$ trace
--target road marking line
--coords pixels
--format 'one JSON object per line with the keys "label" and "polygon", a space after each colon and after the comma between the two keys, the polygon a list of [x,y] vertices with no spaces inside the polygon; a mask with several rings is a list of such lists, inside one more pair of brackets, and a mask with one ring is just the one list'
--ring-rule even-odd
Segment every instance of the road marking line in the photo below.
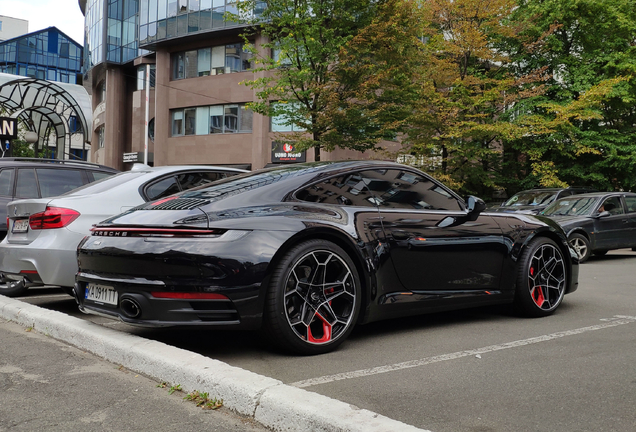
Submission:
{"label": "road marking line", "polygon": [[597,330],[619,326],[636,322],[636,316],[615,316],[612,320],[602,324],[570,330],[555,333],[527,339],[515,341],[447,354],[394,364],[325,376],[299,381],[289,384],[295,387],[302,388],[348,379],[357,378],[395,371],[422,366],[434,363],[508,349],[549,341],[560,338]]}

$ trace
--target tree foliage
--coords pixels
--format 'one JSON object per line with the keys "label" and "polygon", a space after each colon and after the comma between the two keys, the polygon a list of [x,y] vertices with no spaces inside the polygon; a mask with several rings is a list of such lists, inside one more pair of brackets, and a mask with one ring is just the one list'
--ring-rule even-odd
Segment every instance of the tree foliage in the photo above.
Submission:
{"label": "tree foliage", "polygon": [[[256,30],[269,39],[259,47],[252,47],[256,59],[255,78],[244,83],[255,89],[258,100],[249,105],[254,111],[275,118],[285,118],[284,123],[299,132],[284,135],[286,140],[295,142],[301,148],[315,147],[318,161],[320,147],[329,150],[339,147],[362,151],[375,148],[380,140],[396,136],[410,112],[409,102],[413,99],[414,71],[413,64],[421,58],[412,52],[418,44],[419,27],[413,16],[418,7],[416,2],[401,0],[382,0],[378,2],[363,0],[309,0],[305,1],[267,0],[262,14],[249,20]],[[259,3],[247,1],[239,3],[243,18]],[[249,40],[254,36],[247,31],[243,37]]]}

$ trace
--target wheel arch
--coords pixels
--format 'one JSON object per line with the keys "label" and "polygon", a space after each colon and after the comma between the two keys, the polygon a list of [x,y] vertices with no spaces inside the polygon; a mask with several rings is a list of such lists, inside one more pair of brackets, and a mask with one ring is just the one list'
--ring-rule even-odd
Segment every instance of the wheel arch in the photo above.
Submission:
{"label": "wheel arch", "polygon": [[570,286],[574,275],[571,267],[579,262],[573,262],[574,257],[572,256],[567,238],[565,240],[565,245],[563,241],[563,237],[553,230],[547,229],[536,232],[527,238],[520,251],[518,256],[520,257],[534,239],[543,238],[547,238],[554,241],[566,260],[568,261],[568,282],[566,287]]}
{"label": "wheel arch", "polygon": [[327,227],[316,227],[300,231],[285,241],[279,248],[270,261],[266,273],[266,284],[269,286],[270,277],[275,267],[290,249],[296,245],[304,241],[317,239],[330,241],[342,248],[348,255],[355,265],[361,285],[361,309],[358,318],[357,323],[362,322],[367,314],[367,308],[370,297],[370,290],[372,283],[372,278],[365,266],[365,260],[360,251],[348,235],[335,229]]}

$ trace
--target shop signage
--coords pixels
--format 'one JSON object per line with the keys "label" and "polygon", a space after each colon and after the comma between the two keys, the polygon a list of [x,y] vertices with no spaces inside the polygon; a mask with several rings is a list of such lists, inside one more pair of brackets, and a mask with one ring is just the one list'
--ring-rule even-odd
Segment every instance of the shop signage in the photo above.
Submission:
{"label": "shop signage", "polygon": [[0,117],[0,138],[5,139],[16,139],[18,134],[18,126],[16,118]]}
{"label": "shop signage", "polygon": [[276,141],[272,141],[272,163],[285,163],[306,162],[306,151],[300,151],[296,150],[295,145],[288,143]]}

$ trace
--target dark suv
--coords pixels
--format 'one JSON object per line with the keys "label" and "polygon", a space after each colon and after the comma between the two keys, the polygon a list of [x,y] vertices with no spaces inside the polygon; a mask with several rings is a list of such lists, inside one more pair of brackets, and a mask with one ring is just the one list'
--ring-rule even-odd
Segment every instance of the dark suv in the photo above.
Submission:
{"label": "dark suv", "polygon": [[543,188],[526,190],[519,192],[503,203],[498,207],[492,209],[491,211],[502,212],[512,212],[530,214],[538,214],[554,201],[558,199],[572,195],[592,192],[596,192],[596,189],[585,187],[569,187],[567,188]]}
{"label": "dark suv", "polygon": [[7,158],[0,158],[0,222],[0,240],[6,236],[7,228],[4,222],[7,218],[7,204],[11,201],[24,198],[39,198],[57,196],[83,185],[112,175],[120,171],[101,165],[79,161],[11,157]]}

